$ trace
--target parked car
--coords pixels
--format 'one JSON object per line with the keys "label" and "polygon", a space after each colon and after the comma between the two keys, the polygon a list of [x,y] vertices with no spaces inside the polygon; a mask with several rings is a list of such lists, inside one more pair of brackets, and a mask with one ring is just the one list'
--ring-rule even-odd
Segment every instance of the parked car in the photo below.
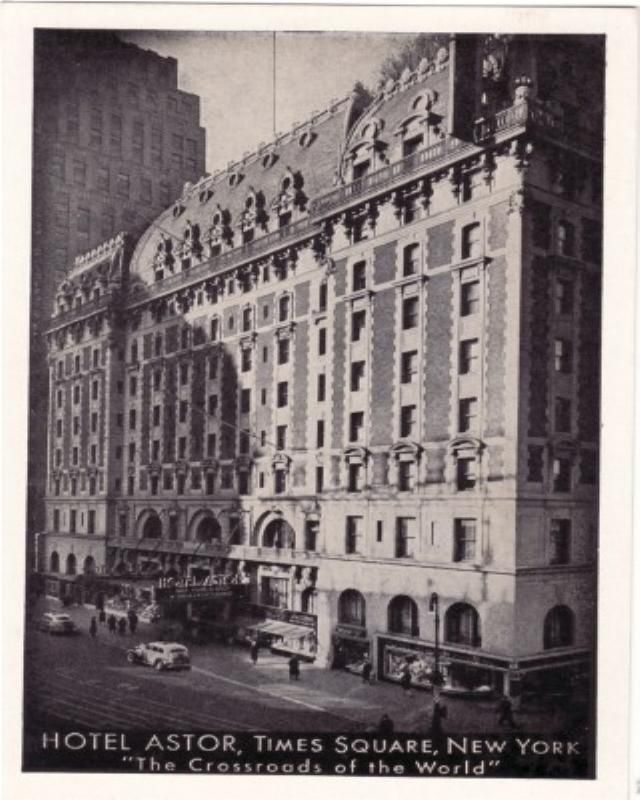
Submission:
{"label": "parked car", "polygon": [[77,627],[69,615],[64,613],[54,612],[46,612],[40,618],[38,624],[38,628],[43,631],[53,634],[73,634],[77,632]]}
{"label": "parked car", "polygon": [[159,671],[167,669],[179,670],[183,669],[187,670],[191,669],[190,656],[189,650],[181,644],[174,642],[152,642],[150,643],[143,643],[127,651],[127,661],[132,664],[138,663],[150,666]]}

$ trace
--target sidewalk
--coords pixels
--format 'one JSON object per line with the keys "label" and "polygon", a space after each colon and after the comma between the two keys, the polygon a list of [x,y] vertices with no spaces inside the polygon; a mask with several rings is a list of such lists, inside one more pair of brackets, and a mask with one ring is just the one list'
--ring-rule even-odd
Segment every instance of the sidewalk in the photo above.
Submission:
{"label": "sidewalk", "polygon": [[[363,683],[361,677],[339,670],[333,670],[302,662],[300,681],[289,681],[287,656],[273,654],[266,648],[261,649],[257,665],[252,664],[248,647],[208,643],[190,646],[194,673],[207,675],[262,694],[266,697],[285,698],[295,703],[337,715],[344,720],[349,729],[356,731],[374,730],[383,712],[390,715],[398,732],[427,733],[432,715],[433,699],[430,693],[419,690],[405,691],[395,684],[384,682]],[[475,700],[443,697],[441,701],[447,708],[447,717],[443,723],[445,732],[489,734],[493,733],[501,735],[506,732],[497,725],[497,699]],[[526,711],[515,714],[519,733],[534,732],[550,735],[566,730],[570,707],[554,712]],[[152,641],[159,638],[159,623],[140,623],[135,636],[110,634],[103,624],[99,629],[99,638],[110,645],[123,649],[141,641]],[[72,607],[67,610],[83,632],[87,633],[91,617],[98,615],[93,607]],[[46,607],[59,608],[61,604],[46,598]]]}

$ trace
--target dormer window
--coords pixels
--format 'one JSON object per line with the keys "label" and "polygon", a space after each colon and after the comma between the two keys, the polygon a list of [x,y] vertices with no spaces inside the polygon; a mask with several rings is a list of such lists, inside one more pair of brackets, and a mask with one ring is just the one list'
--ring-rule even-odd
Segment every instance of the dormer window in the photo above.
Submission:
{"label": "dormer window", "polygon": [[365,176],[369,172],[371,164],[370,159],[366,159],[357,163],[353,165],[352,179],[355,181]]}

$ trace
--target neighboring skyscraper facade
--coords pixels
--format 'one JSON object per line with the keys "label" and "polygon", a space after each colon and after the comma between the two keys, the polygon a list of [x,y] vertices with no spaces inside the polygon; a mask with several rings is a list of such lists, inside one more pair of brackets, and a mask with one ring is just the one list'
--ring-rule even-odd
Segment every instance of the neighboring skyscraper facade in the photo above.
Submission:
{"label": "neighboring skyscraper facade", "polygon": [[[491,686],[509,694],[584,673],[593,650],[597,529],[598,408],[602,143],[602,42],[588,37],[468,37],[456,37],[436,60],[383,85],[371,102],[358,93],[185,193],[139,240],[129,263],[124,239],[78,261],[58,295],[59,309],[48,334],[51,386],[47,527],[40,546],[41,568],[55,584],[82,582],[77,573],[201,579],[233,575],[248,593],[242,602],[224,596],[201,605],[186,591],[184,612],[269,633],[281,647],[357,669],[368,654],[381,676],[397,680],[408,665],[415,685],[428,685],[437,663],[451,687]],[[118,302],[84,289],[114,272],[114,252],[123,276]]]}
{"label": "neighboring skyscraper facade", "polygon": [[199,122],[199,97],[177,89],[177,61],[120,41],[117,36],[106,32],[41,30],[35,35],[34,66],[33,222],[31,340],[32,376],[30,392],[29,477],[29,538],[43,525],[44,461],[44,421],[46,414],[45,352],[41,334],[50,315],[56,288],[74,258],[124,230],[137,237],[172,201],[187,181],[196,181],[205,173],[205,133]]}

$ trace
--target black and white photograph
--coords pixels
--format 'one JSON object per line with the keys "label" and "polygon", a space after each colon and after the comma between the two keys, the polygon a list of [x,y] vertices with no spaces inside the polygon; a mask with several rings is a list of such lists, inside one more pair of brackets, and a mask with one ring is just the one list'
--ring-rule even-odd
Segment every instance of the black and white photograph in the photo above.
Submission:
{"label": "black and white photograph", "polygon": [[598,698],[614,675],[599,670],[599,553],[615,532],[603,525],[600,510],[603,275],[616,266],[603,258],[608,35],[594,31],[483,30],[313,30],[192,27],[187,13],[180,28],[59,24],[33,27],[29,262],[28,421],[24,576],[21,708],[22,770],[26,773],[205,774],[219,776],[258,776],[595,779],[599,743]]}

